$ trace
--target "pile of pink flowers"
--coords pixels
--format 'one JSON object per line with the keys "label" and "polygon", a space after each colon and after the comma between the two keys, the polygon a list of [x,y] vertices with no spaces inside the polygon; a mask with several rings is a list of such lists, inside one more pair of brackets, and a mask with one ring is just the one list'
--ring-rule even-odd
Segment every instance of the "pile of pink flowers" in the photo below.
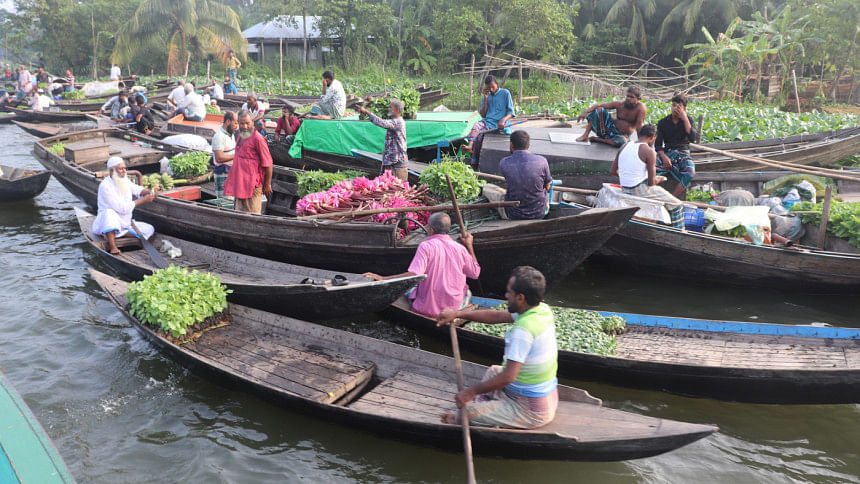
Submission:
{"label": "pile of pink flowers", "polygon": [[[299,215],[309,215],[336,212],[345,212],[369,209],[409,207],[424,206],[427,193],[427,186],[412,187],[407,181],[400,180],[389,171],[385,171],[384,174],[372,179],[361,177],[351,180],[338,182],[327,191],[308,194],[297,202],[296,210]],[[381,223],[399,214],[390,212],[353,218],[357,221],[369,221]],[[430,212],[407,212],[405,216],[418,220],[421,224],[426,224]],[[406,232],[411,231],[419,227],[410,220]]]}

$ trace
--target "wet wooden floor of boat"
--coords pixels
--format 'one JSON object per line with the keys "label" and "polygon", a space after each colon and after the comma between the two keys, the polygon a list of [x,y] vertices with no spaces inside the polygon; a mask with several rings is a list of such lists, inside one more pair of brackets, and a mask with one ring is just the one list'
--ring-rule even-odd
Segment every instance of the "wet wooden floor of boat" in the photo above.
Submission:
{"label": "wet wooden floor of boat", "polygon": [[722,334],[713,332],[651,328],[640,329],[630,325],[627,332],[617,337],[618,347],[616,356],[630,359],[680,364],[745,368],[780,369],[860,369],[860,341],[765,335]]}

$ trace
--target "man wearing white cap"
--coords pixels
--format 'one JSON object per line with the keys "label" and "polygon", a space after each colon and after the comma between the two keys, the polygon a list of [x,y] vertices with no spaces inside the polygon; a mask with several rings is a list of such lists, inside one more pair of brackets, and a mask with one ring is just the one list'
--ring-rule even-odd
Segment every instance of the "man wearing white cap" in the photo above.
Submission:
{"label": "man wearing white cap", "polygon": [[98,194],[98,213],[92,227],[93,234],[104,236],[108,240],[110,254],[119,254],[120,252],[116,244],[116,237],[136,236],[148,239],[154,234],[154,228],[150,225],[143,222],[134,222],[142,233],[136,235],[131,227],[132,221],[132,212],[137,205],[153,201],[157,195],[157,187],[151,191],[133,183],[127,177],[126,163],[119,157],[110,157],[107,163],[109,174],[100,184]]}

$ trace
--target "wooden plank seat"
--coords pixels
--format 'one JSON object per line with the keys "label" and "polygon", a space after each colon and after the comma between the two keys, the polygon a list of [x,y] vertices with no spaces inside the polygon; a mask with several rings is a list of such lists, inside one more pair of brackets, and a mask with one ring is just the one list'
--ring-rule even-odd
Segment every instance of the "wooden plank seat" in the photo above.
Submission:
{"label": "wooden plank seat", "polygon": [[457,392],[456,383],[429,377],[406,371],[400,371],[391,377],[386,379],[370,391],[366,393],[357,401],[349,405],[353,409],[382,416],[406,418],[423,422],[435,424],[440,423],[440,418],[443,413],[456,411],[454,397]]}
{"label": "wooden plank seat", "polygon": [[318,347],[310,347],[282,333],[253,331],[236,326],[228,326],[207,332],[195,342],[184,345],[185,349],[194,352],[223,366],[247,379],[310,399],[325,403],[345,404],[367,385],[376,370],[376,364],[340,354],[335,354]]}

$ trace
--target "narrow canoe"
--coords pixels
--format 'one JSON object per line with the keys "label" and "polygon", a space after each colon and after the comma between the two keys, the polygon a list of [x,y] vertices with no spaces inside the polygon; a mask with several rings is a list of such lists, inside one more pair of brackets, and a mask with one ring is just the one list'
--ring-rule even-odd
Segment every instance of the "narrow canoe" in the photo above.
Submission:
{"label": "narrow canoe", "polygon": [[[616,336],[618,344],[616,356],[605,356],[566,350],[559,350],[558,376],[670,392],[690,396],[754,403],[791,404],[833,404],[860,403],[860,328],[845,328],[716,321],[598,311],[603,315],[619,315],[627,321],[626,333]],[[416,329],[435,333],[444,339],[448,328],[437,328],[434,320],[414,312],[405,298],[399,298],[389,310],[396,320]],[[492,357],[504,349],[505,339],[469,330],[467,324],[460,332],[459,339],[462,347]],[[473,297],[473,303],[480,307],[494,307],[504,301]]]}
{"label": "narrow canoe", "polygon": [[47,170],[26,170],[9,166],[1,165],[2,173],[0,176],[0,202],[7,202],[27,199],[32,198],[40,194],[45,188],[51,176],[51,172]]}
{"label": "narrow canoe", "polygon": [[75,481],[53,443],[19,394],[15,390],[4,375],[0,371],[0,482],[10,484],[42,483],[47,484],[71,484]]}
{"label": "narrow canoe", "polygon": [[3,113],[1,114],[0,115],[0,124],[11,124],[16,119],[16,115],[13,113]]}
{"label": "narrow canoe", "polygon": [[9,112],[15,113],[17,120],[28,122],[46,122],[50,123],[76,121],[93,121],[96,119],[87,113],[79,112],[41,111],[35,111],[28,109],[23,109],[8,107]]}
{"label": "narrow canoe", "polygon": [[[381,281],[374,281],[352,273],[339,273],[271,261],[219,249],[156,233],[150,240],[154,247],[161,249],[165,240],[183,252],[174,259],[167,256],[166,251],[161,252],[169,263],[215,274],[232,292],[230,301],[285,315],[312,320],[337,318],[382,310],[422,280],[424,275]],[[102,238],[93,234],[91,230],[95,216],[76,207],[76,216],[83,235],[103,261],[119,273],[138,281],[158,269],[139,243],[132,247],[123,248],[120,255],[110,254]],[[344,277],[348,284],[335,286],[331,282],[337,276]],[[315,283],[300,283],[310,277]]]}
{"label": "narrow canoe", "polygon": [[[286,407],[312,414],[326,420],[361,428],[387,437],[455,451],[461,448],[461,426],[441,423],[440,414],[455,411],[454,398],[456,390],[452,358],[323,326],[231,304],[232,324],[205,332],[195,342],[176,345],[161,337],[129,314],[125,283],[90,268],[90,274],[144,337],[160,350],[181,364],[211,377],[222,385],[255,393]],[[602,407],[600,400],[579,389],[559,385],[560,402],[555,420],[546,426],[533,430],[472,427],[471,434],[474,452],[480,456],[525,459],[612,461],[646,457],[667,452],[705,437],[718,430],[714,426],[659,419]],[[473,384],[480,380],[487,367],[469,362],[462,362],[466,384]]]}

